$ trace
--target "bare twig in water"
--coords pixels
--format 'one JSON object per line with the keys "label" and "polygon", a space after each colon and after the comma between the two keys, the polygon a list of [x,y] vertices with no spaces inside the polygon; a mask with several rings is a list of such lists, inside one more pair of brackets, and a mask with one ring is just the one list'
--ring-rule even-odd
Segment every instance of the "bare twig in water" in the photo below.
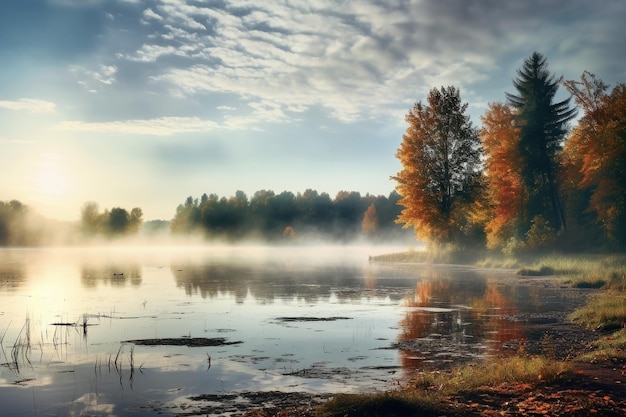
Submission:
{"label": "bare twig in water", "polygon": [[119,368],[121,368],[121,363],[120,361],[120,366],[118,369],[118,361],[120,354],[121,353],[123,348],[123,344],[121,344],[119,348],[116,356],[114,361],[114,365],[116,369],[119,373]]}
{"label": "bare twig in water", "polygon": [[1,338],[0,336],[0,345],[2,344],[5,336],[8,330],[9,329],[12,322],[13,321],[10,321],[2,336]]}

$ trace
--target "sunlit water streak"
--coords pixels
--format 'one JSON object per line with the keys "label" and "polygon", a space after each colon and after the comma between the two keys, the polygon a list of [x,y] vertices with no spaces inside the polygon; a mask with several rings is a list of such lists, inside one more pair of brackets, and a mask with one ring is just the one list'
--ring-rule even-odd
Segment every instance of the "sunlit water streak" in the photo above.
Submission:
{"label": "sunlit water streak", "polygon": [[[496,275],[462,269],[383,266],[368,262],[369,255],[393,251],[398,248],[342,247],[293,248],[249,246],[234,247],[38,249],[5,250],[0,255],[0,334],[3,348],[0,352],[0,398],[3,415],[150,415],[155,409],[176,411],[188,395],[248,391],[350,392],[390,388],[405,372],[463,356],[484,357],[511,340],[524,338],[523,328],[515,323],[515,316],[551,309],[557,310],[576,299],[576,293],[513,285]],[[162,338],[224,338],[237,344],[203,347],[134,345],[127,340]]]}

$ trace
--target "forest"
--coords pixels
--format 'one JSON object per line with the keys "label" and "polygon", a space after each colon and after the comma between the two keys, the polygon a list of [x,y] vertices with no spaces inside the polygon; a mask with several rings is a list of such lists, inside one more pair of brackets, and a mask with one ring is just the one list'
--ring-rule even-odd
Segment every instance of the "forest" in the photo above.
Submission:
{"label": "forest", "polygon": [[394,191],[387,197],[382,195],[376,196],[368,194],[364,196],[357,192],[340,191],[332,200],[329,194],[308,189],[302,193],[294,194],[288,190],[277,194],[270,190],[258,190],[249,200],[245,192],[239,191],[229,198],[203,194],[199,200],[188,197],[184,203],[178,206],[171,224],[171,233],[176,234],[201,233],[204,237],[226,240],[238,240],[246,238],[259,238],[270,241],[308,239],[331,239],[335,241],[346,242],[361,238],[380,241],[386,241],[402,238],[406,239],[406,235],[396,221],[400,211],[398,204],[401,195]]}
{"label": "forest", "polygon": [[[93,237],[112,239],[161,230],[177,236],[193,234],[208,239],[235,241],[252,238],[271,242],[321,238],[346,242],[356,239],[387,241],[407,238],[407,233],[432,247],[485,248],[508,255],[550,249],[569,251],[609,250],[622,252],[626,247],[626,85],[621,83],[611,88],[594,74],[584,71],[579,80],[567,80],[550,73],[546,56],[536,52],[526,59],[513,80],[513,93],[505,92],[506,101],[490,103],[481,118],[482,127],[473,126],[457,87],[451,86],[431,89],[424,103],[418,100],[406,116],[407,128],[396,154],[403,169],[392,177],[397,188],[387,196],[362,195],[353,191],[341,191],[335,197],[310,189],[300,193],[259,190],[250,197],[240,190],[230,197],[204,193],[200,198],[189,197],[177,207],[171,220],[143,222],[142,208],[125,209],[117,207],[101,212],[96,202],[84,203],[79,223],[62,223],[49,220],[18,201],[0,202],[0,246],[22,246],[80,242]],[[560,87],[569,98],[556,101]]]}
{"label": "forest", "polygon": [[67,223],[54,222],[41,216],[19,201],[0,202],[0,246],[35,246],[59,243],[70,244],[80,244],[93,239],[117,240],[142,234],[148,237],[162,234],[180,237],[191,235],[214,241],[239,242],[245,240],[272,242],[285,242],[331,240],[345,243],[359,239],[379,242],[402,241],[409,242],[412,238],[410,231],[405,230],[395,222],[401,209],[397,204],[401,196],[394,190],[387,196],[362,195],[358,192],[340,191],[333,199],[326,193],[308,189],[302,193],[282,192],[277,194],[270,190],[257,190],[250,199],[243,191],[238,191],[231,197],[221,197],[215,194],[204,194],[198,199],[190,196],[176,208],[172,221],[154,220],[144,222],[141,208],[126,209],[119,207],[101,210],[96,202],[87,202],[82,207],[80,221]]}
{"label": "forest", "polygon": [[[466,113],[468,104],[461,101],[459,89],[452,86],[431,89],[425,104],[418,101],[405,117],[408,126],[396,155],[404,167],[395,177],[403,208],[398,221],[414,230],[418,239],[437,247],[448,245],[463,248],[481,246],[511,255],[548,249],[567,251],[625,250],[626,244],[626,85],[620,83],[612,89],[593,74],[585,71],[579,80],[565,80],[550,73],[546,57],[536,52],[525,60],[513,81],[514,93],[505,93],[506,102],[490,103],[482,119],[482,128],[475,127]],[[560,86],[571,96],[559,102],[555,100]]]}

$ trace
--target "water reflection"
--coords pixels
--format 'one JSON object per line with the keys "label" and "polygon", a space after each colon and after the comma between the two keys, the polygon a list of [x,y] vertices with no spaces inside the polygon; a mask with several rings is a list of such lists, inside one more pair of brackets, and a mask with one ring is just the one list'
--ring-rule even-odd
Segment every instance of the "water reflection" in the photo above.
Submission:
{"label": "water reflection", "polygon": [[129,283],[132,287],[137,287],[141,285],[142,281],[141,267],[137,264],[111,264],[94,266],[94,265],[81,265],[81,282],[86,289],[96,289],[99,284],[114,287],[122,287]]}
{"label": "water reflection", "polygon": [[359,299],[363,297],[387,297],[398,300],[404,296],[404,291],[410,287],[406,274],[393,270],[388,270],[384,285],[377,286],[377,275],[382,271],[375,266],[369,265],[361,267],[347,266],[331,266],[321,265],[314,268],[309,268],[298,265],[255,264],[251,265],[208,262],[209,263],[178,263],[170,266],[177,287],[182,288],[188,296],[199,295],[203,298],[214,298],[229,294],[233,294],[238,303],[242,303],[246,298],[253,298],[261,303],[271,303],[278,299],[300,299],[312,303],[332,297],[342,300]]}
{"label": "water reflection", "polygon": [[[141,409],[149,400],[162,403],[194,394],[212,394],[236,391],[279,390],[318,392],[353,392],[394,383],[403,369],[438,366],[498,353],[509,342],[526,338],[524,320],[536,313],[559,311],[578,302],[574,293],[535,285],[522,285],[510,277],[464,268],[431,268],[368,263],[367,252],[344,256],[341,249],[320,251],[277,248],[211,248],[159,250],[90,250],[17,250],[0,253],[0,385],[0,403],[11,402],[12,415],[33,414],[33,394],[40,414],[78,415],[125,414],[129,408]],[[171,338],[224,338],[242,344],[200,347],[132,345],[124,341]]]}
{"label": "water reflection", "polygon": [[490,272],[458,268],[423,268],[422,279],[417,283],[414,291],[402,301],[406,307],[404,315],[400,322],[400,331],[397,342],[393,346],[399,349],[403,367],[407,369],[426,367],[439,367],[487,356],[511,353],[522,348],[528,337],[528,324],[538,320],[545,322],[564,316],[565,312],[581,302],[582,298],[576,291],[535,284],[531,281],[521,282],[515,277],[499,275]]}
{"label": "water reflection", "polygon": [[0,291],[7,291],[12,292],[18,289],[24,282],[26,278],[26,274],[25,265],[9,252],[0,251]]}

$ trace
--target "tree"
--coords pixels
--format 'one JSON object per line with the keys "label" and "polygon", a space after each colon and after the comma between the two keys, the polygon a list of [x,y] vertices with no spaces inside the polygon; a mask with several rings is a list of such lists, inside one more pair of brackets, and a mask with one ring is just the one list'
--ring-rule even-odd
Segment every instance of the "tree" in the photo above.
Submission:
{"label": "tree", "polygon": [[368,235],[372,235],[378,228],[379,223],[377,211],[374,202],[368,208],[363,215],[361,224],[361,228],[364,233]]}
{"label": "tree", "polygon": [[522,217],[526,200],[521,169],[521,158],[519,150],[520,130],[515,121],[515,113],[511,107],[502,103],[492,103],[485,114],[481,117],[482,125],[480,136],[482,141],[485,158],[485,170],[488,199],[492,206],[492,213],[486,224],[487,242],[487,247],[491,249],[502,247],[512,237],[519,237],[519,222]]}
{"label": "tree", "polygon": [[81,227],[84,234],[91,235],[98,233],[101,229],[101,216],[99,212],[99,205],[95,202],[86,202],[83,206],[81,210]]}
{"label": "tree", "polygon": [[125,208],[116,207],[110,210],[109,216],[108,223],[109,232],[113,235],[120,235],[126,233],[128,227],[129,221],[129,214]]}
{"label": "tree", "polygon": [[136,207],[131,210],[129,217],[128,229],[128,233],[133,234],[139,232],[143,223],[143,213],[142,208]]}
{"label": "tree", "polygon": [[546,58],[535,51],[517,72],[517,78],[512,81],[518,95],[506,93],[508,103],[517,110],[516,119],[520,129],[519,149],[521,158],[522,177],[525,189],[528,194],[527,209],[524,213],[524,226],[527,231],[534,216],[540,215],[548,220],[554,230],[566,229],[566,222],[557,184],[557,164],[556,157],[561,148],[564,136],[567,131],[567,122],[576,116],[576,108],[569,109],[570,98],[554,103],[553,101],[559,86],[559,81],[548,70]]}
{"label": "tree", "polygon": [[462,238],[461,225],[465,215],[463,211],[470,201],[479,177],[481,145],[477,131],[466,114],[467,103],[462,103],[458,89],[451,86],[446,88],[432,89],[427,98],[427,106],[418,101],[406,117],[406,121],[409,125],[396,155],[404,167],[394,178],[398,183],[396,188],[402,197],[399,203],[404,207],[397,221],[407,227],[413,227],[417,237],[435,244],[458,241]]}
{"label": "tree", "polygon": [[176,213],[173,219],[170,228],[173,233],[189,233],[197,230],[200,225],[201,219],[201,212],[198,205],[198,201],[189,196],[186,200],[184,204],[180,204],[176,209]]}
{"label": "tree", "polygon": [[595,214],[596,222],[609,240],[626,247],[626,85],[622,84],[617,85],[610,94],[606,93],[608,86],[589,72],[584,72],[580,81],[565,81],[565,86],[585,112],[567,144],[565,149],[568,156],[570,180],[577,184],[582,193],[588,196],[588,206],[586,211]]}

